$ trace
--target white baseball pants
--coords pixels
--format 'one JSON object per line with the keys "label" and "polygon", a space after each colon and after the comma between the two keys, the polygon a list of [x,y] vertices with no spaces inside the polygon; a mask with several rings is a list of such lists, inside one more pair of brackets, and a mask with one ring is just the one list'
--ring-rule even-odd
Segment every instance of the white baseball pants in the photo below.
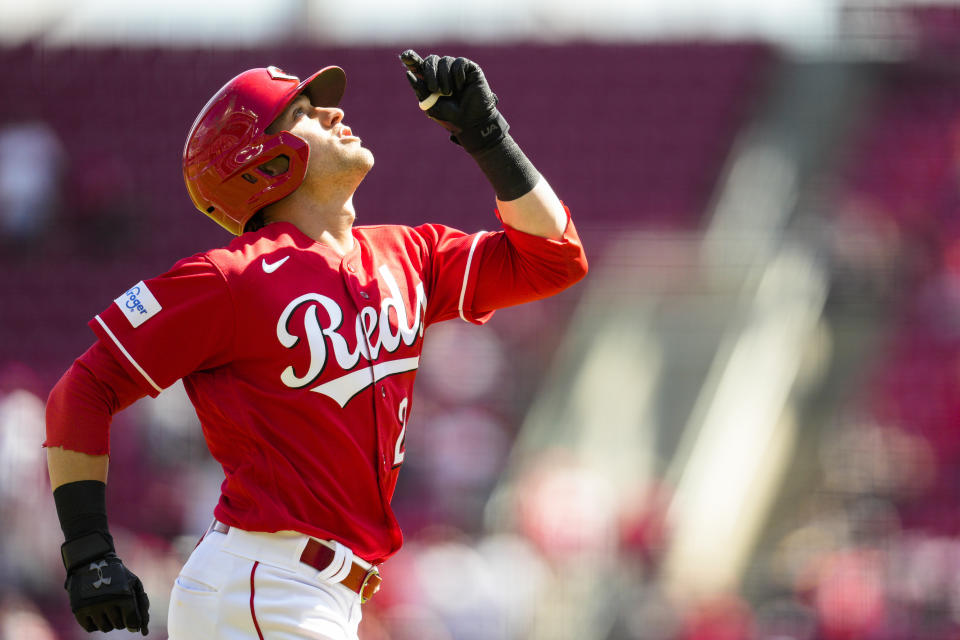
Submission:
{"label": "white baseball pants", "polygon": [[361,617],[360,596],[341,584],[329,581],[330,576],[300,562],[299,558],[308,540],[307,536],[291,532],[258,533],[232,528],[226,534],[210,531],[195,549],[182,569],[172,589],[168,620],[169,640],[358,640],[357,630]]}

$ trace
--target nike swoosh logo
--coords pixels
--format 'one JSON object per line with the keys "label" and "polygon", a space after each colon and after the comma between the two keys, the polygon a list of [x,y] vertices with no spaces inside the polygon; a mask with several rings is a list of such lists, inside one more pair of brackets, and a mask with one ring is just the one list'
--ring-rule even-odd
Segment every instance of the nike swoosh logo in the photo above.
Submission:
{"label": "nike swoosh logo", "polygon": [[262,259],[262,267],[264,272],[269,274],[274,272],[288,260],[290,256],[287,256],[270,264],[266,259]]}

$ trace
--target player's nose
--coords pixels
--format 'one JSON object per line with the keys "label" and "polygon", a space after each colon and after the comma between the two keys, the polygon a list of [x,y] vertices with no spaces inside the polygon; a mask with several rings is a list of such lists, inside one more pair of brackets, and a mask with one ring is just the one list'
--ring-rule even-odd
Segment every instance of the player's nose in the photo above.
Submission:
{"label": "player's nose", "polygon": [[324,127],[329,128],[334,126],[343,120],[344,112],[342,109],[335,107],[315,107],[315,112],[316,116]]}

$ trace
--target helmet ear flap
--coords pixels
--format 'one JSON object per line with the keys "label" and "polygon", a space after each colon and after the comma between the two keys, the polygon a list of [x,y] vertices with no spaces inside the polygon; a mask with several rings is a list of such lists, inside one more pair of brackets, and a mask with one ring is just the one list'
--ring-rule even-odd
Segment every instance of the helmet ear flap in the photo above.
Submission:
{"label": "helmet ear flap", "polygon": [[[271,177],[278,176],[287,172],[290,167],[290,158],[285,154],[281,154],[256,167],[257,172]],[[257,179],[252,176],[248,177],[249,174],[244,174],[244,176],[249,182]]]}
{"label": "helmet ear flap", "polygon": [[[244,175],[255,173],[256,181],[250,184],[261,187],[252,191],[246,201],[246,207],[252,214],[260,209],[285,197],[297,189],[303,181],[306,174],[309,157],[309,146],[299,137],[287,131],[280,131],[271,141],[264,145],[262,156],[271,156],[266,160],[248,164],[248,170],[240,177],[247,182],[251,180]],[[286,170],[272,174],[262,167],[275,163],[281,158],[286,158]]]}
{"label": "helmet ear flap", "polygon": [[[287,131],[261,139],[255,154],[250,152],[250,146],[246,145],[228,162],[211,162],[198,173],[187,176],[187,188],[197,207],[213,220],[235,235],[242,234],[246,222],[260,209],[285,197],[297,189],[305,177],[309,158],[309,145],[299,137]],[[281,157],[287,157],[286,170],[273,175],[262,168]]]}

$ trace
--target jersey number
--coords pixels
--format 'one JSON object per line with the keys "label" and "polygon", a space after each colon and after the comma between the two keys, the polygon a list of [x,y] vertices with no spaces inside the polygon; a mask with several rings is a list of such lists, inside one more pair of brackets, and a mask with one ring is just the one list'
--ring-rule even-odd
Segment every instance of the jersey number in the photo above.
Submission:
{"label": "jersey number", "polygon": [[404,445],[407,417],[408,398],[405,397],[399,404],[398,418],[402,427],[395,445],[395,455],[393,463],[393,467],[395,468],[401,465],[404,459],[405,455]]}

